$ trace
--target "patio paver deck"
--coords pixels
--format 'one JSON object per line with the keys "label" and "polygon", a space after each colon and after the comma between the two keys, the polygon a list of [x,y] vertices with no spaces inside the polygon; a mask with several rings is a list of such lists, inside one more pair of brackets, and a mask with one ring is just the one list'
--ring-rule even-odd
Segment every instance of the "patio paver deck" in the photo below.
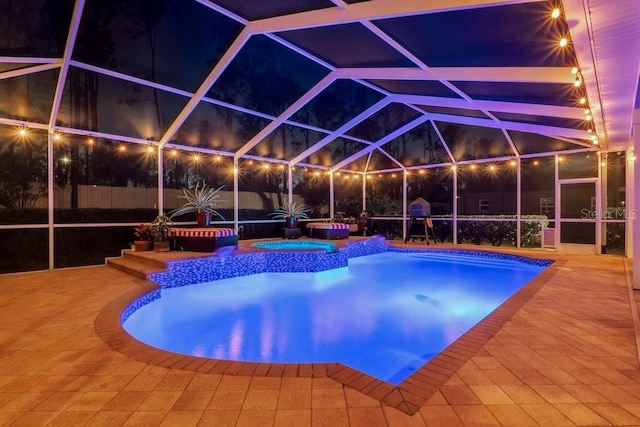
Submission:
{"label": "patio paver deck", "polygon": [[[456,352],[446,365],[446,360],[435,370],[446,377],[412,416],[326,376],[319,367],[318,376],[294,377],[284,369],[270,374],[255,366],[251,375],[195,372],[193,366],[163,367],[156,364],[174,365],[170,354],[153,365],[115,350],[98,336],[94,322],[103,309],[119,297],[148,288],[149,283],[105,266],[0,276],[0,305],[3,314],[0,329],[0,425],[296,425],[409,426],[440,425],[640,425],[640,373],[624,258],[579,255],[535,254],[563,261],[537,291],[504,321],[460,364],[455,362]],[[206,362],[210,372],[215,371],[216,362]]]}

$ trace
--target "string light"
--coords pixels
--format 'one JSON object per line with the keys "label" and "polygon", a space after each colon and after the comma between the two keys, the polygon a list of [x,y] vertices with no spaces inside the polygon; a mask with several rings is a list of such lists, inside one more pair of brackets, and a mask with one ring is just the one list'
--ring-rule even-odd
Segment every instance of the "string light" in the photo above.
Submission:
{"label": "string light", "polygon": [[201,158],[201,156],[197,153],[193,155],[193,161],[196,162],[200,162]]}
{"label": "string light", "polygon": [[579,101],[580,105],[582,105],[586,104],[587,100],[585,97],[581,97]]}
{"label": "string light", "polygon": [[60,141],[62,138],[61,134],[57,132],[55,132],[54,131],[53,136],[54,141]]}
{"label": "string light", "polygon": [[176,157],[178,155],[178,151],[176,149],[172,149],[170,152],[170,154],[172,157]]}
{"label": "string light", "polygon": [[578,67],[574,67],[571,69],[571,73],[574,75],[576,75],[578,73],[579,69]]}
{"label": "string light", "polygon": [[476,166],[477,165],[474,164],[470,165],[470,168],[473,170],[477,169],[476,168]]}
{"label": "string light", "polygon": [[71,159],[67,156],[66,155],[61,158],[61,161],[66,164],[70,163]]}
{"label": "string light", "polygon": [[425,170],[424,169],[420,169],[419,172],[419,174],[423,175],[425,174]]}
{"label": "string light", "polygon": [[559,46],[562,47],[566,47],[568,43],[568,40],[565,38],[561,38],[559,42]]}
{"label": "string light", "polygon": [[552,12],[551,16],[553,19],[557,19],[560,15],[560,13],[561,13],[559,8],[554,8]]}
{"label": "string light", "polygon": [[516,163],[518,163],[514,160],[512,160],[509,162],[510,166],[516,166]]}
{"label": "string light", "polygon": [[[579,76],[581,75],[577,74],[574,83],[574,87],[580,87],[582,84],[582,80]],[[586,103],[586,100],[585,101]]]}
{"label": "string light", "polygon": [[21,126],[18,131],[19,136],[22,137],[26,137],[28,133],[27,128],[23,126]]}
{"label": "string light", "polygon": [[87,140],[87,144],[90,146],[93,146],[95,143],[95,139],[93,137],[89,137]]}
{"label": "string light", "polygon": [[218,156],[214,156],[216,157],[214,158],[216,162],[220,162],[222,159],[223,158],[219,155],[216,155]]}
{"label": "string light", "polygon": [[585,118],[587,121],[591,121],[592,120],[592,116],[589,114],[587,114]]}
{"label": "string light", "polygon": [[149,145],[146,150],[148,154],[149,152],[151,155],[155,151],[153,146],[151,145]]}
{"label": "string light", "polygon": [[118,150],[122,153],[126,152],[127,149],[125,145],[123,144],[122,144],[118,146]]}

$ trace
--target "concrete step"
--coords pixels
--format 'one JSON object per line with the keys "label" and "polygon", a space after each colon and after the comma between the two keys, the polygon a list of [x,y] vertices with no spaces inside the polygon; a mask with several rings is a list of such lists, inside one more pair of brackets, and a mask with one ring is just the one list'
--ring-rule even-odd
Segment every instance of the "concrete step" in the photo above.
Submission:
{"label": "concrete step", "polygon": [[137,252],[129,250],[125,250],[127,251],[123,251],[123,257],[128,260],[143,264],[152,267],[156,269],[156,271],[166,269],[165,259],[163,253],[160,253],[152,251]]}
{"label": "concrete step", "polygon": [[120,257],[116,258],[111,258],[107,259],[107,265],[139,278],[147,279],[147,275],[164,269],[164,264],[159,268],[144,262],[140,262],[135,258],[131,259],[131,257]]}

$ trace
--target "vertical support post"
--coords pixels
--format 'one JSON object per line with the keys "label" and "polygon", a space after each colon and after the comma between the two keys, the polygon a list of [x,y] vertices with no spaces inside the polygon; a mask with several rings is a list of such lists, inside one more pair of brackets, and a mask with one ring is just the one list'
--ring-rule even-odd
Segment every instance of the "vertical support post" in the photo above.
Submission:
{"label": "vertical support post", "polygon": [[[407,237],[407,220],[406,222],[407,215],[407,171],[406,168],[403,172],[402,205],[402,228],[403,232],[402,237],[402,241],[406,243]],[[428,237],[425,237],[425,241],[426,239]]]}
{"label": "vertical support post", "polygon": [[[627,213],[632,219],[632,248],[640,248],[640,218],[638,215],[638,204],[640,201],[640,185],[636,185],[640,180],[640,168],[633,166],[633,178],[628,188],[627,186],[627,193],[632,192],[633,196],[633,205],[629,206]],[[640,114],[636,110],[635,117],[635,122],[633,128],[633,141],[634,153],[640,153]],[[633,265],[632,281],[633,289],[640,289],[640,256],[637,257],[633,256],[632,266]]]}
{"label": "vertical support post", "polygon": [[457,203],[458,195],[457,197],[458,192],[457,185],[457,167],[455,164],[452,166],[453,196],[453,204],[452,209],[453,213],[452,215],[453,221],[452,219],[453,245],[457,245],[457,216],[458,208]]}
{"label": "vertical support post", "polygon": [[291,164],[289,162],[288,167],[288,201],[290,205],[293,201],[293,168]]}
{"label": "vertical support post", "polygon": [[633,238],[634,224],[634,217],[638,214],[635,205],[634,177],[635,175],[635,154],[633,149],[629,149],[626,154],[625,181],[625,224],[625,254],[626,258],[633,259],[634,240]]}
{"label": "vertical support post", "polygon": [[157,147],[157,164],[158,184],[157,182],[158,189],[157,200],[158,214],[161,214],[164,210],[164,168],[163,149],[159,144]]}
{"label": "vertical support post", "polygon": [[239,196],[239,172],[238,159],[234,157],[233,166],[233,207],[234,205],[233,212],[233,216],[234,228],[238,234],[239,230]]}
{"label": "vertical support post", "polygon": [[522,231],[521,222],[521,194],[522,190],[521,173],[521,159],[518,157],[516,160],[516,174],[517,172],[516,181],[516,185],[517,189],[516,194],[516,246],[518,249],[521,248],[521,229]]}
{"label": "vertical support post", "polygon": [[[602,203],[603,197],[606,197],[606,186],[603,192],[602,181],[603,170],[607,167],[602,168],[602,164],[606,158],[605,154],[599,152],[597,159],[597,181],[595,184],[595,193],[596,200],[595,204],[596,216],[595,254],[602,254],[603,245],[606,245],[606,236],[602,236],[602,232],[606,227],[603,222],[602,216],[606,207],[606,205]],[[606,247],[605,249],[604,248],[606,254]],[[604,171],[605,175],[606,171]]]}
{"label": "vertical support post", "polygon": [[335,212],[335,208],[334,203],[335,203],[334,194],[334,175],[333,170],[329,170],[330,188],[330,198],[329,202],[330,208],[329,215],[332,220],[334,217]]}
{"label": "vertical support post", "polygon": [[555,226],[554,235],[554,239],[556,250],[559,251],[561,250],[560,236],[560,229],[561,225],[560,218],[561,214],[560,197],[559,168],[559,156],[556,154],[554,157],[554,218],[554,228]]}
{"label": "vertical support post", "polygon": [[47,148],[47,173],[48,213],[48,260],[49,270],[53,270],[55,265],[54,234],[54,184],[53,180],[54,172],[54,151],[53,146],[54,142],[52,133],[48,131]]}
{"label": "vertical support post", "polygon": [[367,207],[366,206],[366,194],[367,194],[366,190],[367,180],[367,175],[365,171],[362,176],[362,210],[366,212]]}
{"label": "vertical support post", "polygon": [[600,207],[597,217],[600,223],[600,244],[599,248],[600,254],[607,254],[607,222],[603,221],[604,220],[609,219],[604,217],[607,210],[608,204],[608,193],[607,189],[608,185],[608,165],[606,153],[601,153],[599,166],[600,180]]}

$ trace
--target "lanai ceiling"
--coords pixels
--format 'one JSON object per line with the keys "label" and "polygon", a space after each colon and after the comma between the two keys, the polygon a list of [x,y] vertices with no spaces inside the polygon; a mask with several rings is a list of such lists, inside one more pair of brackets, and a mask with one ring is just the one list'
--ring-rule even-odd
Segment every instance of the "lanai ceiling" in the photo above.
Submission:
{"label": "lanai ceiling", "polygon": [[629,143],[640,68],[640,2],[633,0],[498,1],[492,0],[112,0],[9,0],[0,4],[0,124],[199,151],[339,169],[384,170],[493,158],[499,159],[585,149],[624,150]]}

